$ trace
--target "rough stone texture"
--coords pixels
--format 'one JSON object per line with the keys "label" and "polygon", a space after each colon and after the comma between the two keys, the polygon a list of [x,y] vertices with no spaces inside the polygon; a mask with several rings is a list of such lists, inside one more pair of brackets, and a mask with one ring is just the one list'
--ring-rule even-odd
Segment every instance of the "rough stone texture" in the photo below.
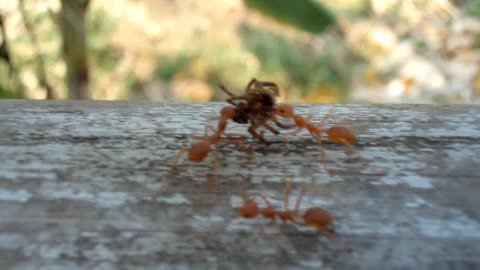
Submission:
{"label": "rough stone texture", "polygon": [[[369,163],[366,167],[343,147],[325,143],[327,165],[336,175],[328,177],[319,162],[318,147],[304,131],[285,145],[281,136],[268,135],[271,146],[257,146],[257,153],[249,160],[239,146],[225,145],[221,151],[221,162],[216,172],[211,164],[214,155],[200,165],[184,161],[178,168],[168,186],[162,180],[179,148],[188,144],[186,137],[203,135],[205,123],[215,124],[221,104],[165,104],[134,102],[20,101],[0,100],[0,269],[305,269],[480,269],[480,106],[387,105],[335,105],[296,106],[297,112],[306,115],[311,113],[317,121],[327,110],[337,115],[337,122],[349,124],[359,137],[357,147]],[[235,208],[241,205],[241,190],[265,193],[278,208],[282,207],[284,182],[289,179],[294,182],[291,203],[295,199],[302,184],[311,184],[323,189],[329,195],[308,194],[301,209],[316,206],[327,208],[335,217],[334,231],[355,250],[349,254],[314,230],[297,225],[285,225],[285,234],[279,234],[280,226],[268,227],[262,237],[255,239],[255,234],[266,221],[233,219]],[[230,123],[229,132],[247,134],[245,126]],[[161,190],[163,195],[154,197]]]}

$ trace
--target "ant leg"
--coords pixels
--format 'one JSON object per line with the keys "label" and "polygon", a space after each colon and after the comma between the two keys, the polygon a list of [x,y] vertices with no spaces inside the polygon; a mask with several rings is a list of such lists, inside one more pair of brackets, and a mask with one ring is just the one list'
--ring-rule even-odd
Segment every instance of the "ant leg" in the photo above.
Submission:
{"label": "ant leg", "polygon": [[223,142],[221,143],[230,144],[239,144],[243,149],[247,155],[249,159],[255,152],[255,148],[254,147],[249,150],[246,144],[246,139],[245,135],[241,134],[235,134],[231,133],[229,134],[224,134],[225,137],[240,137],[240,139],[236,141],[229,141]]}
{"label": "ant leg", "polygon": [[280,134],[280,132],[267,123],[264,123],[263,126],[271,132],[276,135]]}
{"label": "ant leg", "polygon": [[165,180],[168,182],[171,175],[175,169],[178,164],[180,160],[180,159],[184,153],[185,153],[190,149],[187,147],[183,147],[185,148],[181,148],[173,162],[166,176]]}
{"label": "ant leg", "polygon": [[294,211],[296,213],[298,213],[300,205],[303,199],[303,197],[306,192],[306,191],[303,187],[302,190],[298,198],[297,199],[297,200]]}
{"label": "ant leg", "polygon": [[229,97],[231,98],[227,98],[226,101],[228,103],[236,107],[237,105],[238,107],[238,103],[234,102],[234,101],[236,97]]}
{"label": "ant leg", "polygon": [[270,222],[262,224],[262,226],[258,229],[254,235],[254,240],[257,240],[260,235],[264,236],[265,228],[273,226],[276,222],[276,220],[274,217]]}
{"label": "ant leg", "polygon": [[206,142],[209,141],[206,137],[208,137],[209,137],[208,131],[212,131],[214,134],[216,131],[212,125],[206,124],[204,128],[204,135],[205,137],[202,137],[192,136],[188,137],[188,140],[194,140]]}
{"label": "ant leg", "polygon": [[242,101],[247,102],[246,97],[246,95],[242,94],[244,95],[239,95],[239,96],[232,94],[234,96],[232,96],[228,98],[227,97],[227,102],[228,102],[233,105],[236,106],[239,104],[237,103],[233,102],[239,100],[244,100]]}
{"label": "ant leg", "polygon": [[[328,119],[332,119],[337,123],[339,122],[335,115],[334,115],[329,112],[327,112],[324,117],[324,119],[322,119],[321,123],[325,122]],[[347,124],[342,125],[349,128],[351,128],[351,126]]]}
{"label": "ant leg", "polygon": [[[224,86],[220,84],[217,86],[226,94],[231,97],[236,97],[236,95],[235,95],[231,92]],[[234,105],[233,103],[232,105]]]}
{"label": "ant leg", "polygon": [[294,124],[285,124],[279,121],[276,115],[274,113],[269,116],[269,118],[270,120],[275,123],[275,125],[283,129],[290,129],[296,127],[296,125]]}
{"label": "ant leg", "polygon": [[329,176],[331,176],[334,174],[327,168],[326,164],[326,161],[325,152],[323,148],[323,146],[320,135],[313,135],[312,133],[312,135],[317,143],[319,147],[320,155],[320,161],[324,169]]}
{"label": "ant leg", "polygon": [[260,230],[262,234],[263,234],[265,227],[268,227],[274,225],[276,221],[276,215],[272,205],[267,198],[263,193],[256,194],[266,203],[266,208],[263,209],[270,209],[274,215],[270,217],[263,216],[266,218],[271,218],[272,220],[272,221],[268,223],[263,225]]}
{"label": "ant leg", "polygon": [[315,187],[307,185],[302,187],[301,191],[296,203],[294,212],[297,213],[298,213],[304,195],[308,192],[313,192],[317,193],[322,196],[329,196],[329,194],[325,193],[322,189]]}
{"label": "ant leg", "polygon": [[219,162],[220,159],[218,146],[216,144],[215,146],[215,159],[213,163],[213,180],[209,179],[208,182],[209,191],[213,191],[216,186],[217,175]]}
{"label": "ant leg", "polygon": [[[246,140],[247,139],[243,138],[239,140],[227,141],[222,141],[219,143],[224,144],[233,144],[240,145],[247,156],[248,159],[250,159],[252,154],[253,154],[251,150],[249,152],[249,150],[246,144]],[[231,134],[226,134],[224,135],[228,137],[231,136],[235,136]]]}
{"label": "ant leg", "polygon": [[360,154],[356,148],[345,140],[342,140],[342,141],[347,147],[348,148],[353,152],[356,154],[357,154],[358,158],[362,160],[363,163],[368,163],[368,161],[362,156]]}
{"label": "ant leg", "polygon": [[336,120],[335,116],[334,115],[330,113],[326,113],[324,116],[316,126],[319,127],[323,126],[323,125],[328,119],[332,119]]}
{"label": "ant leg", "polygon": [[294,124],[286,125],[288,124],[281,123],[278,119],[274,118],[271,118],[271,119],[275,124],[277,126],[283,129],[290,129],[296,127],[296,125]]}
{"label": "ant leg", "polygon": [[223,133],[224,137],[231,138],[238,138],[240,140],[247,140],[246,136],[244,134],[230,133]]}
{"label": "ant leg", "polygon": [[247,85],[245,89],[245,93],[246,92],[248,93],[251,89],[252,85],[256,84],[254,85],[256,85],[258,81],[257,82],[256,78],[252,78]]}
{"label": "ant leg", "polygon": [[[170,178],[179,162],[181,157],[183,154],[191,149],[190,147],[184,147],[180,149],[173,162],[168,172],[165,177],[165,182],[168,183]],[[189,139],[187,140],[195,140],[203,142],[209,142],[209,140],[205,138],[201,137],[192,136],[187,138]],[[207,133],[207,129],[212,127],[205,126],[205,133]]]}
{"label": "ant leg", "polygon": [[192,137],[188,137],[187,140],[192,141],[190,140],[194,140],[202,142],[209,142],[209,140],[204,137],[190,136]]}
{"label": "ant leg", "polygon": [[288,210],[289,200],[289,196],[291,189],[291,182],[289,181],[287,181],[285,186],[284,195],[284,210],[286,211]]}
{"label": "ant leg", "polygon": [[248,127],[248,131],[251,135],[262,143],[267,143],[267,142],[263,136],[264,135],[259,135],[256,131],[256,129],[261,125],[257,122],[252,122],[249,128]]}
{"label": "ant leg", "polygon": [[216,131],[212,125],[206,124],[205,127],[205,136],[208,137],[209,135],[208,136],[208,131],[210,131],[214,133],[216,132]]}
{"label": "ant leg", "polygon": [[[253,156],[256,152],[256,150],[257,144],[260,142],[254,141],[251,146],[250,150],[250,154],[249,158],[251,158],[251,156]],[[265,131],[263,130],[261,132],[260,130],[260,135],[262,138]]]}
{"label": "ant leg", "polygon": [[258,193],[260,194],[256,194],[266,203],[267,207],[273,209],[273,207],[269,201],[263,193]]}
{"label": "ant leg", "polygon": [[330,232],[324,228],[319,228],[319,231],[325,236],[330,239],[335,241],[344,247],[345,251],[350,252],[354,251],[352,250],[354,249],[350,246],[346,244],[342,241],[336,237],[336,235]]}
{"label": "ant leg", "polygon": [[273,82],[266,82],[268,81],[260,82],[260,80],[257,84],[262,88],[266,88],[267,90],[271,90],[274,94],[275,96],[279,96],[279,88],[277,84]]}
{"label": "ant leg", "polygon": [[[243,190],[241,194],[242,202],[243,200],[243,205],[246,205],[247,203],[247,202],[251,201],[248,197],[246,192]],[[240,218],[241,216],[240,208],[235,215],[235,218]]]}
{"label": "ant leg", "polygon": [[284,139],[284,143],[287,144],[289,143],[289,137],[295,136],[296,135],[301,132],[304,128],[298,128],[297,130],[292,132],[285,135]]}
{"label": "ant leg", "polygon": [[238,96],[229,91],[226,87],[222,85],[218,85],[218,86],[225,94],[229,96],[226,100],[228,103],[236,107],[237,106],[239,104],[234,101],[237,100],[245,99],[245,97],[244,95],[240,96]]}
{"label": "ant leg", "polygon": [[275,254],[279,254],[278,253],[281,247],[281,243],[280,241],[282,236],[286,238],[284,239],[287,239],[285,235],[285,229],[286,223],[287,222],[283,221],[279,229],[279,232],[276,238],[275,245]]}

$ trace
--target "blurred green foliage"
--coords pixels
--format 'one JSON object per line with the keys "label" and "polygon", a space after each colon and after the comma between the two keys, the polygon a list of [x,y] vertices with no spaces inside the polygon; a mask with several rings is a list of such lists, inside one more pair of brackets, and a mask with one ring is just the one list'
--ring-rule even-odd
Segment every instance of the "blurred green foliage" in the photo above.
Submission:
{"label": "blurred green foliage", "polygon": [[166,82],[171,82],[177,74],[183,71],[194,61],[197,56],[191,55],[182,54],[173,58],[166,55],[161,55],[157,57],[156,63],[156,67],[154,71],[154,78],[156,78]]}
{"label": "blurred green foliage", "polygon": [[344,96],[348,90],[348,71],[340,71],[334,64],[338,56],[338,51],[335,45],[331,46],[327,44],[323,50],[315,50],[309,47],[308,44],[302,44],[291,40],[281,35],[273,33],[269,31],[244,27],[241,32],[241,36],[245,47],[255,55],[261,63],[262,77],[269,78],[276,77],[280,81],[290,82],[290,86],[300,92],[302,96],[308,95],[320,88],[327,85],[337,90],[339,96]]}
{"label": "blurred green foliage", "polygon": [[480,1],[468,1],[465,5],[465,9],[467,14],[480,18]]}
{"label": "blurred green foliage", "polygon": [[99,72],[105,71],[107,72],[112,70],[119,61],[119,57],[116,52],[115,49],[110,46],[110,41],[108,38],[115,28],[115,22],[105,10],[101,9],[92,9],[87,14],[87,20],[88,44],[89,52],[94,63],[93,67],[98,67]]}
{"label": "blurred green foliage", "polygon": [[[447,55],[445,48],[452,54],[459,55],[463,48],[479,48],[480,39],[472,24],[472,16],[480,17],[480,0],[451,1],[460,16],[447,18],[444,11],[432,1],[396,0],[385,2],[378,0],[346,0],[336,1],[314,0],[285,1],[279,0],[250,0],[227,2],[178,1],[174,4],[167,0],[125,0],[122,5],[113,7],[108,0],[92,0],[87,13],[86,26],[88,46],[88,63],[93,99],[152,99],[166,101],[190,101],[189,96],[202,92],[195,101],[218,101],[226,98],[216,87],[220,82],[236,92],[241,91],[252,77],[277,82],[281,87],[283,98],[291,102],[349,102],[354,93],[363,90],[372,91],[365,96],[380,95],[393,82],[403,79],[399,74],[405,62],[418,57],[435,67],[433,59]],[[46,0],[42,2],[25,0],[27,14],[37,33],[49,80],[62,99],[68,97],[65,62],[62,53],[62,38],[59,23],[59,6],[50,10],[43,3],[49,3],[53,8],[59,0]],[[33,55],[34,49],[21,21],[15,20],[15,10],[10,12],[8,40],[12,48],[12,60],[18,72],[14,80],[5,64],[0,59],[0,97],[18,97],[20,91],[14,85],[23,84],[25,98],[43,98],[43,90],[36,77],[35,70],[38,62]],[[406,53],[392,65],[384,65],[385,60],[392,59],[396,52]],[[468,26],[473,34],[456,30]],[[440,35],[445,44],[438,44]],[[435,20],[426,19],[437,15]],[[410,93],[406,91],[398,96]]]}
{"label": "blurred green foliage", "polygon": [[12,75],[12,73],[7,63],[2,59],[0,59],[0,99],[15,99],[22,98],[21,94],[17,91],[11,91],[9,81],[10,83],[10,78]]}
{"label": "blurred green foliage", "polygon": [[257,10],[279,21],[287,23],[309,32],[318,34],[323,32],[330,26],[334,24],[336,20],[334,14],[327,9],[324,5],[312,0],[298,0],[294,1],[274,0],[244,0],[247,6]]}

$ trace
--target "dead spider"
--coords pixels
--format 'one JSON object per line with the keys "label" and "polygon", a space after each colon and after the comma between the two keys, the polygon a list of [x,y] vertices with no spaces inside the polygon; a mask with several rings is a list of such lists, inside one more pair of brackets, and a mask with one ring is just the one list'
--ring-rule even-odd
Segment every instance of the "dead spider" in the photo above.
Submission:
{"label": "dead spider", "polygon": [[229,96],[226,101],[235,107],[235,117],[230,120],[240,124],[250,124],[248,131],[251,135],[262,143],[266,143],[267,142],[262,134],[257,132],[258,127],[264,127],[274,134],[278,135],[280,132],[270,125],[267,121],[271,121],[281,128],[287,129],[295,127],[295,125],[287,125],[280,122],[276,119],[275,111],[276,103],[276,97],[279,96],[279,87],[275,82],[260,81],[253,78],[247,85],[244,94],[238,96],[229,91],[224,85],[219,85],[220,89]]}

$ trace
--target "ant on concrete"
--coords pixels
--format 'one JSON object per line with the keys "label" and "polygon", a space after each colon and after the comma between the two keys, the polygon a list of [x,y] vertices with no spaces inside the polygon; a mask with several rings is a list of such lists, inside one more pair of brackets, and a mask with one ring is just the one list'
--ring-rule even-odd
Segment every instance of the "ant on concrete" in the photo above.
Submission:
{"label": "ant on concrete", "polygon": [[[171,175],[174,171],[180,160],[183,155],[188,152],[188,160],[194,162],[199,162],[203,161],[211,150],[211,146],[215,145],[216,146],[221,143],[226,144],[240,144],[244,149],[248,153],[245,142],[245,139],[229,141],[222,140],[222,135],[229,137],[235,136],[230,134],[224,134],[227,126],[227,121],[235,117],[235,108],[231,106],[227,106],[221,109],[221,117],[219,121],[217,130],[215,130],[209,126],[205,126],[205,135],[208,136],[208,130],[212,130],[214,134],[211,138],[194,137],[190,137],[190,139],[194,139],[200,141],[190,147],[184,147],[180,149],[177,155],[166,176],[167,182]],[[216,147],[216,154],[218,160],[218,150]]]}
{"label": "ant on concrete", "polygon": [[[327,114],[317,125],[310,123],[311,115],[306,118],[299,115],[295,114],[292,106],[288,104],[280,104],[276,109],[276,114],[284,118],[293,118],[294,122],[298,129],[286,136],[286,141],[289,136],[296,135],[304,129],[306,129],[320,146],[322,163],[325,163],[325,157],[321,141],[323,132],[326,134],[329,141],[335,144],[342,144],[347,146],[352,152],[356,153],[361,160],[365,163],[366,159],[362,157],[352,144],[356,143],[357,139],[355,135],[348,127],[341,125],[335,125],[326,129],[321,129],[325,121],[330,118],[334,118],[333,114]],[[329,170],[325,168],[329,175],[333,174]]]}
{"label": "ant on concrete", "polygon": [[[237,211],[237,217],[241,217],[249,219],[256,218],[259,216],[263,216],[265,218],[272,220],[268,223],[264,224],[261,228],[262,233],[265,227],[275,224],[277,218],[281,220],[283,226],[288,221],[299,224],[296,220],[299,218],[302,220],[301,224],[318,229],[322,234],[331,239],[339,241],[334,234],[328,231],[328,227],[332,226],[333,220],[332,215],[327,211],[318,207],[309,208],[302,214],[299,213],[299,209],[305,193],[309,191],[314,191],[318,193],[325,194],[320,190],[313,187],[303,186],[300,194],[297,200],[294,210],[288,210],[289,198],[291,187],[291,182],[287,182],[285,187],[284,196],[284,210],[282,211],[275,210],[265,195],[261,193],[257,194],[265,203],[267,207],[260,208],[255,200],[251,199],[248,199],[245,193],[242,194],[243,204]],[[344,245],[347,251],[352,251],[351,247]]]}
{"label": "ant on concrete", "polygon": [[247,85],[244,94],[238,96],[229,91],[224,85],[219,85],[220,89],[229,96],[226,101],[235,106],[235,117],[230,120],[240,124],[245,124],[250,123],[248,131],[251,135],[262,143],[267,143],[263,135],[258,133],[256,130],[262,126],[274,134],[278,135],[280,132],[268,123],[269,119],[279,127],[286,129],[295,127],[296,126],[285,125],[277,120],[274,113],[275,111],[276,98],[279,94],[279,89],[277,84],[273,82],[260,81],[253,78]]}

